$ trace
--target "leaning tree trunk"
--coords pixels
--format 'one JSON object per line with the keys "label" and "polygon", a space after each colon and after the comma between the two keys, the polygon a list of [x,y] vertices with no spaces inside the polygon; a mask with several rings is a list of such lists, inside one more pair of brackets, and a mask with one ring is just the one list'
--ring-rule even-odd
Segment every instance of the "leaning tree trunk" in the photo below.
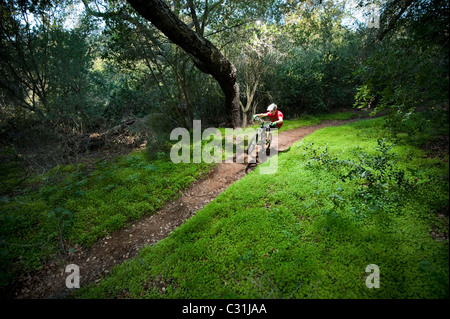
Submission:
{"label": "leaning tree trunk", "polygon": [[128,0],[134,9],[163,33],[174,43],[179,46],[192,56],[194,63],[199,70],[205,73],[212,75],[218,82],[225,96],[225,106],[228,122],[233,128],[240,126],[239,97],[239,87],[236,81],[237,74],[236,69],[232,63],[226,59],[216,47],[209,41],[199,34],[193,31],[173,13],[163,0]]}

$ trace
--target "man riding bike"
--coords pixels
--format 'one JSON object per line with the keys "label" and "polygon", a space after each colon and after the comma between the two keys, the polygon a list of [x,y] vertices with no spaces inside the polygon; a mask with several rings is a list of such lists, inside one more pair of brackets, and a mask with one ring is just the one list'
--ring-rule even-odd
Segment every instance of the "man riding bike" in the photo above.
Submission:
{"label": "man riding bike", "polygon": [[283,116],[282,112],[277,110],[277,105],[273,103],[269,105],[267,109],[267,113],[254,114],[253,119],[257,117],[269,117],[271,121],[271,124],[270,124],[272,128],[276,128],[280,129],[283,124]]}

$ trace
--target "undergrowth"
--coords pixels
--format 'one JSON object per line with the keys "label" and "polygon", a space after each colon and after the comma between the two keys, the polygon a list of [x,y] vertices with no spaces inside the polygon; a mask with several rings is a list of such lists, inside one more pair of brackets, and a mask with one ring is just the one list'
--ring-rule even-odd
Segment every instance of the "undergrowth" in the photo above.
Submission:
{"label": "undergrowth", "polygon": [[44,261],[51,256],[68,254],[79,247],[88,247],[101,238],[126,226],[128,222],[156,213],[164,203],[179,196],[181,190],[185,189],[195,180],[208,173],[214,164],[200,163],[186,163],[174,164],[168,158],[149,159],[145,149],[111,160],[97,160],[94,169],[81,165],[59,166],[44,174],[30,178],[20,187],[4,193],[1,198],[0,233],[1,284],[5,285],[21,274],[41,268]]}

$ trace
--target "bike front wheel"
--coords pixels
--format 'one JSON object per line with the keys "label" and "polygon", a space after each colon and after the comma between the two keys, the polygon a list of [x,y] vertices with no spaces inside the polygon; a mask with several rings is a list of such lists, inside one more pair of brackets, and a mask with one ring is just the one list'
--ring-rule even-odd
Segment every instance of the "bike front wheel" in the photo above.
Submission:
{"label": "bike front wheel", "polygon": [[252,138],[249,143],[248,146],[247,151],[247,155],[250,155],[252,153],[256,146],[258,142],[259,138],[259,134],[257,132]]}

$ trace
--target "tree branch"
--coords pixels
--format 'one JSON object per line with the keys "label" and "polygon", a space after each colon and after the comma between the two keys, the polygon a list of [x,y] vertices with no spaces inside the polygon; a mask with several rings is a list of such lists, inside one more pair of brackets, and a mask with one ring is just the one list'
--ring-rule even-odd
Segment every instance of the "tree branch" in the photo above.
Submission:
{"label": "tree branch", "polygon": [[187,0],[188,5],[190,9],[192,18],[193,18],[193,22],[197,33],[201,34],[202,36],[201,30],[197,16],[194,4],[192,0]]}
{"label": "tree branch", "polygon": [[172,41],[193,57],[193,61],[199,70],[203,72],[211,75],[216,79],[225,95],[225,104],[226,110],[231,126],[236,127],[240,123],[239,112],[239,89],[236,81],[237,73],[236,69],[211,42],[192,30],[174,14],[163,0],[155,0],[151,1],[141,0],[128,0],[132,7],[141,15],[149,21]]}
{"label": "tree branch", "polygon": [[[401,17],[406,10],[413,4],[415,0],[399,0],[400,4],[400,9],[390,20],[388,16],[384,17],[384,18],[388,20],[388,23],[386,27],[380,28],[380,29],[377,35],[377,40],[381,42],[386,35],[386,34],[393,30],[397,22]],[[389,15],[389,12],[386,13],[386,9],[385,11],[386,14]],[[392,5],[395,5],[394,1]]]}

